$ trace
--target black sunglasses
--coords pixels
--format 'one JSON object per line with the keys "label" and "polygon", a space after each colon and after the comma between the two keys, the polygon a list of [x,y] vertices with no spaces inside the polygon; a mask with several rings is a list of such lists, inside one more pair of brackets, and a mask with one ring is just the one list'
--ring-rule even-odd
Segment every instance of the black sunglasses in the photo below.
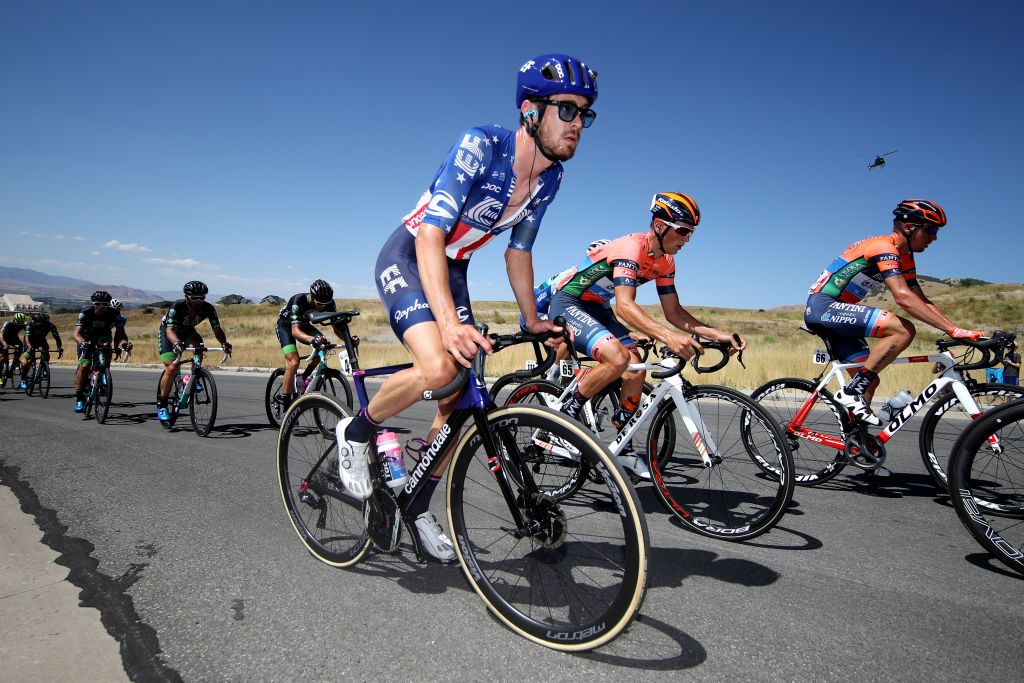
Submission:
{"label": "black sunglasses", "polygon": [[202,302],[206,300],[204,296],[186,296],[186,300],[189,302]]}
{"label": "black sunglasses", "polygon": [[593,124],[598,113],[588,107],[581,107],[571,101],[558,101],[547,99],[543,100],[534,100],[535,102],[557,106],[559,118],[565,122],[571,122],[578,116],[580,116],[583,128],[588,128]]}

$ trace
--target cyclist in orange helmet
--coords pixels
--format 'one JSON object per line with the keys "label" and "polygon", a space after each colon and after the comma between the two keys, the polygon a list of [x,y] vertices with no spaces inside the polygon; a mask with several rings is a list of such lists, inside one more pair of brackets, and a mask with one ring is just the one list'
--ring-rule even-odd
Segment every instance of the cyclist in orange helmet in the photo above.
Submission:
{"label": "cyclist in orange helmet", "polygon": [[[869,424],[880,425],[882,421],[871,411],[870,402],[879,382],[878,374],[912,343],[916,333],[915,326],[908,319],[859,302],[883,282],[892,294],[896,303],[910,316],[956,338],[977,339],[983,336],[982,332],[961,328],[940,311],[923,293],[916,276],[915,255],[927,249],[938,237],[940,228],[947,224],[946,213],[937,203],[923,199],[906,199],[895,207],[893,228],[891,234],[866,238],[849,246],[821,274],[811,287],[805,311],[805,321],[808,327],[830,340],[837,360],[845,363],[865,361],[865,365],[852,373],[851,379],[834,397],[859,419]],[[870,350],[864,337],[874,337],[880,339]]]}

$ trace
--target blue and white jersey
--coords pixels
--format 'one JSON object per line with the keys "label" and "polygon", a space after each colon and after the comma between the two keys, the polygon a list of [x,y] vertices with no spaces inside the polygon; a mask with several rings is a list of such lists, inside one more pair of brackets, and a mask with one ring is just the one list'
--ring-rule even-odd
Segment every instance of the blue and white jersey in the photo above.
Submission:
{"label": "blue and white jersey", "polygon": [[527,252],[531,250],[547,206],[557,193],[562,176],[562,165],[557,161],[538,177],[524,204],[513,208],[508,217],[502,220],[515,187],[513,164],[515,156],[515,132],[499,126],[489,125],[469,129],[462,134],[438,170],[429,190],[422,195],[413,211],[403,218],[403,225],[415,237],[422,222],[444,229],[446,236],[446,256],[453,260],[468,260],[473,252],[502,232],[511,228],[510,248]]}

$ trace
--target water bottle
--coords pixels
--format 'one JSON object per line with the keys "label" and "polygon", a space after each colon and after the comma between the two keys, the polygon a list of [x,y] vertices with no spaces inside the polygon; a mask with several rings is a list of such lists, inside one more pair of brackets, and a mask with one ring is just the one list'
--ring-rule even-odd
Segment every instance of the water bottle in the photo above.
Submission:
{"label": "water bottle", "polygon": [[177,379],[179,386],[179,393],[178,402],[179,408],[185,408],[188,404],[188,396],[185,391],[185,389],[192,375],[186,375],[182,377],[179,375]]}
{"label": "water bottle", "polygon": [[913,397],[911,393],[907,390],[903,390],[884,403],[880,410],[880,416],[882,421],[886,423],[892,420],[892,418],[901,412],[903,408],[909,404]]}
{"label": "water bottle", "polygon": [[386,484],[391,488],[396,489],[404,486],[407,480],[407,474],[401,446],[395,433],[387,430],[380,433],[376,440],[377,447],[382,456],[381,463],[382,470]]}

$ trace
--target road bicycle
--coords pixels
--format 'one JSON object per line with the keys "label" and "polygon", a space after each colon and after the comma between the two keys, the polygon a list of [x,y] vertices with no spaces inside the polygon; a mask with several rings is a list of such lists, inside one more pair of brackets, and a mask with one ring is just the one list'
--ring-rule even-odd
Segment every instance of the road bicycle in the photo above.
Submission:
{"label": "road bicycle", "polygon": [[[309,313],[306,318],[312,323],[320,325],[341,325],[343,332],[343,345],[332,344],[312,350],[308,357],[301,359],[302,364],[318,357],[318,362],[311,371],[307,368],[306,373],[295,372],[293,396],[297,397],[312,391],[329,394],[351,409],[353,404],[352,390],[346,375],[351,376],[354,370],[358,370],[358,336],[351,335],[348,326],[353,317],[360,315],[358,310],[349,311]],[[284,372],[284,368],[276,368],[268,380],[265,392],[265,409],[269,422],[277,429],[280,425],[280,421],[286,410],[281,393]],[[340,370],[328,367],[328,358],[337,349]]]}
{"label": "road bicycle", "polygon": [[[440,474],[445,452],[452,448],[445,491],[451,537],[464,574],[491,612],[514,633],[555,650],[578,651],[593,649],[615,638],[633,619],[644,599],[649,548],[647,528],[632,484],[602,446],[577,422],[542,406],[495,406],[483,381],[484,353],[478,350],[471,371],[463,370],[446,388],[423,392],[424,400],[438,400],[465,388],[454,410],[410,472],[403,488],[389,489],[379,468],[383,456],[371,447],[372,496],[363,502],[348,494],[338,475],[337,441],[333,429],[326,435],[316,421],[328,412],[334,425],[351,412],[335,398],[310,392],[296,400],[286,414],[279,433],[277,459],[281,493],[292,524],[307,548],[316,558],[335,567],[351,567],[374,548],[387,553],[398,549],[403,526],[407,529],[418,561],[426,559],[407,513],[431,475]],[[530,435],[541,429],[571,445],[600,481],[574,497],[558,501],[542,494],[543,474],[534,472],[530,462],[536,447]],[[391,374],[412,366],[406,364],[353,372],[359,407],[367,406],[366,378]],[[547,334],[490,335],[495,350],[519,343],[547,339]]]}
{"label": "road bicycle", "polygon": [[[0,388],[11,388],[18,391],[21,383],[14,381],[15,374],[20,377],[20,364],[17,359],[21,356],[20,351],[9,345],[5,350],[0,351]],[[12,356],[14,360],[9,360],[8,353]]]}
{"label": "road bicycle", "polygon": [[[28,396],[35,394],[43,398],[47,398],[49,393],[50,381],[49,350],[38,349],[38,354],[36,354],[37,348],[29,348],[29,369],[27,375],[23,378],[27,385],[25,391]],[[62,347],[58,352],[58,359],[64,355]]]}
{"label": "road bicycle", "polygon": [[[1024,395],[1020,387],[975,382],[966,371],[992,367],[1001,361],[1006,346],[1014,340],[1014,334],[996,331],[991,338],[977,341],[958,339],[936,341],[939,353],[898,357],[892,364],[927,363],[936,365],[940,374],[903,408],[889,417],[885,427],[873,435],[836,401],[828,385],[842,387],[845,370],[862,367],[864,363],[840,363],[835,359],[829,338],[823,337],[827,349],[815,351],[815,363],[828,365],[815,379],[785,378],[770,381],[754,391],[751,397],[772,412],[784,429],[794,456],[797,485],[814,486],[829,480],[850,464],[870,474],[886,460],[885,444],[929,402],[936,401],[922,419],[919,436],[919,449],[926,468],[938,489],[947,490],[945,465],[952,446],[962,429],[987,408],[1013,395]],[[949,349],[965,347],[959,361]],[[983,357],[976,361],[972,358],[979,351]]]}
{"label": "road bicycle", "polygon": [[[185,350],[174,359],[173,364],[179,367],[186,360],[183,354],[191,352],[191,356],[188,360],[192,365],[183,377],[179,370],[172,385],[168,397],[168,406],[169,419],[160,423],[166,429],[171,429],[177,420],[181,410],[187,407],[193,430],[199,436],[206,437],[214,426],[217,413],[217,388],[213,376],[203,365],[203,359],[206,353],[215,352],[223,352],[219,365],[227,362],[231,354],[218,347],[206,347],[199,345]],[[158,382],[157,395],[159,400],[160,387]]]}
{"label": "road bicycle", "polygon": [[953,448],[948,465],[949,483],[952,503],[961,521],[981,546],[1000,561],[1024,575],[1024,399],[1017,399],[987,412],[963,431]]}
{"label": "road bicycle", "polygon": [[109,358],[108,354],[112,352],[110,345],[96,344],[88,344],[88,357],[90,361],[90,367],[85,396],[83,418],[95,417],[98,424],[105,424],[113,394],[114,388],[109,365]]}
{"label": "road bicycle", "polygon": [[[685,363],[664,349],[661,362],[629,364],[629,371],[651,370],[651,378],[662,380],[644,398],[632,417],[618,430],[610,420],[610,416],[585,404],[580,418],[616,456],[622,453],[646,425],[651,423],[643,442],[646,458],[659,499],[684,528],[705,536],[735,541],[751,539],[774,527],[784,514],[793,496],[792,458],[782,432],[767,411],[740,392],[721,386],[692,384],[680,375]],[[588,484],[588,474],[585,463],[579,463],[565,447],[547,435],[536,434],[537,441],[545,445],[546,455],[535,467],[562,473],[561,483],[545,493],[558,499]],[[541,380],[524,383],[511,392],[510,403],[538,402],[558,409],[580,381],[579,375],[566,388]],[[701,374],[717,371],[729,361],[728,343],[702,341],[703,349],[721,352],[721,359],[714,366],[700,366],[696,356],[692,366]],[[772,468],[762,468],[759,460],[771,452]],[[589,402],[601,404],[608,388]]]}

